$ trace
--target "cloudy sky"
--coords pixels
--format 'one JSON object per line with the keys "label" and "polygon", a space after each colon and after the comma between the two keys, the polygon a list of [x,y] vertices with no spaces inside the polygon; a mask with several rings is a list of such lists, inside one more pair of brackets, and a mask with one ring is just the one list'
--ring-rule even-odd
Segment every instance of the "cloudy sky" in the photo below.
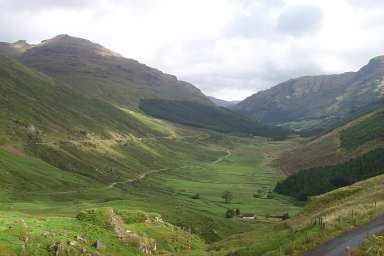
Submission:
{"label": "cloudy sky", "polygon": [[179,0],[0,0],[0,41],[12,42],[21,39],[36,43],[59,34],[67,34],[92,40],[126,56],[175,75],[182,79],[193,83],[206,94],[229,100],[241,99],[256,92],[270,87],[284,80],[302,75],[332,73],[356,70],[374,56],[384,55],[384,1],[380,0]]}

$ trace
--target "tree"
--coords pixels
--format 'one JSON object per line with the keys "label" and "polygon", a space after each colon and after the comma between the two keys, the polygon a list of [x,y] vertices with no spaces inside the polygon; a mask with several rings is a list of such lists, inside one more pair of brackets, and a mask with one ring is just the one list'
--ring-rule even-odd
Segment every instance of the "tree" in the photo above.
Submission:
{"label": "tree", "polygon": [[233,193],[229,191],[225,191],[224,193],[223,191],[222,198],[224,199],[225,203],[228,203],[232,201],[233,199]]}

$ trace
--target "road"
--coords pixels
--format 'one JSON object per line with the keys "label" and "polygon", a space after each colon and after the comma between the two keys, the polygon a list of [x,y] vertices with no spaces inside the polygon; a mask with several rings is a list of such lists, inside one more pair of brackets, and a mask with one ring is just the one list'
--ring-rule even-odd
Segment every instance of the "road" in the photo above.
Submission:
{"label": "road", "polygon": [[372,221],[367,224],[353,230],[339,237],[332,240],[325,244],[320,246],[314,250],[305,254],[305,256],[341,256],[345,255],[345,251],[346,247],[353,249],[359,247],[364,241],[367,236],[371,234],[378,234],[384,232],[384,215]]}

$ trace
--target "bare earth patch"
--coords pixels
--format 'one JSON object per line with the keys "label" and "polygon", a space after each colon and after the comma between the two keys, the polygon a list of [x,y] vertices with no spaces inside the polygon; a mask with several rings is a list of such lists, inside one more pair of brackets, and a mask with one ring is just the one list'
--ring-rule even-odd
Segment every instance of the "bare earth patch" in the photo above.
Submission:
{"label": "bare earth patch", "polygon": [[3,149],[9,153],[17,156],[25,156],[25,152],[21,149],[16,147],[17,146],[6,144],[8,145],[1,145],[0,148]]}

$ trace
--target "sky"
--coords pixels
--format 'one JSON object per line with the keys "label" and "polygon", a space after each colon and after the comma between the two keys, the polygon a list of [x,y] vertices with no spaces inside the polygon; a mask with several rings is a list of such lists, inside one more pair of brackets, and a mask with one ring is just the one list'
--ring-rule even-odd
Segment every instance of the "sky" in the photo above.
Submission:
{"label": "sky", "polygon": [[126,57],[134,59],[168,73],[176,75],[181,79],[192,83],[208,95],[227,100],[239,100],[289,79],[305,75],[329,74],[357,70],[375,56],[384,55],[384,0],[174,0],[0,0],[0,41],[13,42],[22,39],[34,44],[62,33],[84,38],[98,43]]}

